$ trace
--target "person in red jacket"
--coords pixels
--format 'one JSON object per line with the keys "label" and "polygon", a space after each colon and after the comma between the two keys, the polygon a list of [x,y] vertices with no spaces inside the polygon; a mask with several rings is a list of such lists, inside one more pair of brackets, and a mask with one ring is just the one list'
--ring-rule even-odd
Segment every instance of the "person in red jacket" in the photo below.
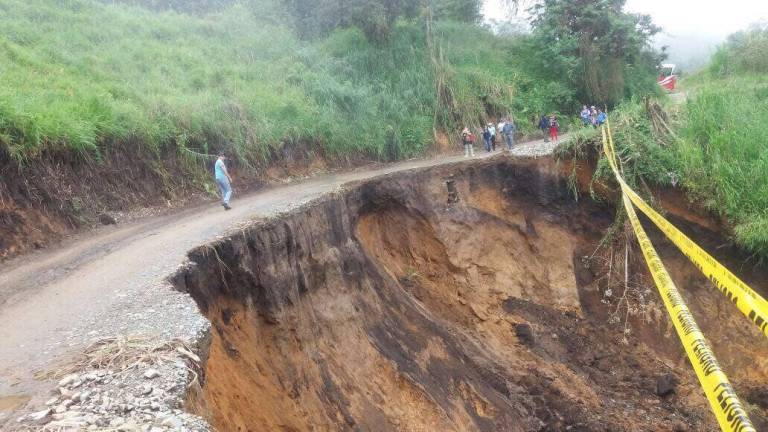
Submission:
{"label": "person in red jacket", "polygon": [[474,157],[474,135],[470,132],[469,128],[465,127],[461,133],[461,137],[464,148],[465,153],[465,157]]}
{"label": "person in red jacket", "polygon": [[557,117],[554,113],[550,117],[550,136],[551,140],[556,141],[558,141],[558,128],[559,124],[558,123]]}

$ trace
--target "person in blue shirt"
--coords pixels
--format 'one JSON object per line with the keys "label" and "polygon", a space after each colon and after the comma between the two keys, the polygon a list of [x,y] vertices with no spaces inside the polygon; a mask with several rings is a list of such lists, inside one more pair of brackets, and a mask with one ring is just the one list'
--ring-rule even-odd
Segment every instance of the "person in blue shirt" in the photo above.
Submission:
{"label": "person in blue shirt", "polygon": [[598,110],[597,119],[596,117],[597,125],[599,126],[604,124],[607,120],[607,114],[601,110]]}
{"label": "person in blue shirt", "polygon": [[222,199],[222,205],[226,211],[231,209],[229,203],[231,198],[232,192],[231,184],[232,180],[227,170],[225,162],[226,158],[226,154],[220,153],[214,165],[215,179],[219,189]]}
{"label": "person in blue shirt", "polygon": [[491,143],[492,151],[496,151],[496,136],[497,132],[496,128],[492,123],[488,123],[488,130],[490,131],[491,135]]}
{"label": "person in blue shirt", "polygon": [[590,117],[591,113],[587,106],[583,104],[583,108],[580,113],[580,117],[582,121],[584,126],[587,126],[591,124],[591,119]]}
{"label": "person in blue shirt", "polygon": [[482,131],[482,135],[484,140],[484,147],[486,151],[487,152],[491,152],[491,142],[492,136],[489,127],[485,126]]}
{"label": "person in blue shirt", "polygon": [[544,136],[544,142],[549,142],[550,126],[549,118],[546,114],[542,114],[539,121],[539,125],[538,126],[541,130]]}
{"label": "person in blue shirt", "polygon": [[514,135],[516,128],[511,118],[506,121],[503,127],[502,132],[504,136],[507,146],[507,151],[511,151],[515,143],[514,139]]}

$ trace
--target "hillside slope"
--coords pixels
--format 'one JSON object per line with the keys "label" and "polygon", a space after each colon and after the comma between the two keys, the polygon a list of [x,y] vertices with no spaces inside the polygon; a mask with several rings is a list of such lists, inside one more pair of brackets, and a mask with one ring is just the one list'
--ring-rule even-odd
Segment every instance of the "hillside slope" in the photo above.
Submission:
{"label": "hillside slope", "polygon": [[[212,153],[225,149],[233,158],[240,188],[271,177],[305,173],[316,168],[346,166],[368,160],[394,160],[422,154],[433,142],[436,131],[452,129],[463,120],[476,125],[487,118],[508,112],[520,94],[516,91],[517,73],[506,65],[512,40],[498,38],[476,26],[450,22],[434,23],[433,41],[445,54],[434,64],[422,21],[401,21],[388,44],[373,45],[356,29],[339,30],[320,40],[298,40],[284,11],[274,1],[220,2],[217,8],[188,14],[170,10],[158,11],[119,3],[84,0],[61,2],[11,0],[0,5],[0,61],[3,65],[0,91],[0,257],[13,255],[91,221],[99,214],[188,199],[192,193],[214,193],[208,175]],[[446,95],[439,103],[435,95],[438,73]]]}

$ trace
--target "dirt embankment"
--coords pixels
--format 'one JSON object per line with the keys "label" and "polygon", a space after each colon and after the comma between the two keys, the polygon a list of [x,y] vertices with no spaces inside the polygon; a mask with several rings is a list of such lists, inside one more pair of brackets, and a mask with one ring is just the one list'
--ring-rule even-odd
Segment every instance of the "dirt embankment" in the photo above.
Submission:
{"label": "dirt embankment", "polygon": [[[115,142],[105,147],[98,158],[91,155],[78,155],[70,151],[47,151],[20,164],[0,148],[0,261],[22,254],[28,250],[42,248],[79,229],[99,224],[109,224],[149,213],[162,213],[164,208],[184,206],[188,202],[214,198],[216,191],[211,179],[213,157],[167,150],[156,153],[147,150],[146,146],[129,142]],[[241,169],[235,164],[231,167],[236,179],[235,187],[238,193],[261,186],[266,182],[304,176],[334,168],[360,165],[365,162],[361,157],[339,160],[332,164],[326,163],[324,157],[302,143],[274,149],[263,167],[252,170]]]}
{"label": "dirt embankment", "polygon": [[[574,200],[560,167],[547,160],[514,161],[498,159],[481,163],[444,166],[372,180],[268,222],[255,224],[232,236],[191,252],[192,264],[175,277],[177,287],[189,291],[213,325],[199,409],[221,430],[331,430],[688,431],[713,430],[717,427],[637,252],[629,251],[625,274],[615,269],[614,255],[623,256],[623,246],[597,248],[613,220],[614,209],[585,199]],[[742,397],[752,404],[756,426],[765,425],[765,399],[760,385],[768,375],[768,347],[759,333],[676,252],[662,246],[662,254]],[[673,393],[659,397],[658,380],[666,375],[678,382]]]}

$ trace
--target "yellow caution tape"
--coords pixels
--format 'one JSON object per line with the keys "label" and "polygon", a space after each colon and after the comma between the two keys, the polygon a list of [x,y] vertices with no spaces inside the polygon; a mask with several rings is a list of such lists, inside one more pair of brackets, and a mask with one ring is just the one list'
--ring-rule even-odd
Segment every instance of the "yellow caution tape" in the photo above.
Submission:
{"label": "yellow caution tape", "polygon": [[[730,271],[652,208],[633,190],[626,183],[620,174],[614,169],[617,180],[630,199],[680,250],[686,256],[694,263],[706,277],[710,279],[727,298],[768,337],[768,302]],[[608,141],[611,152],[615,155],[610,128],[608,127]]]}
{"label": "yellow caution tape", "polygon": [[[749,432],[756,432],[746,412],[698,326],[640,223],[628,194],[625,191],[622,195],[623,203],[649,269],[678,335],[683,345],[722,431]],[[607,139],[605,129],[602,129],[603,144],[609,163],[617,178],[621,177],[617,166],[611,138]]]}

